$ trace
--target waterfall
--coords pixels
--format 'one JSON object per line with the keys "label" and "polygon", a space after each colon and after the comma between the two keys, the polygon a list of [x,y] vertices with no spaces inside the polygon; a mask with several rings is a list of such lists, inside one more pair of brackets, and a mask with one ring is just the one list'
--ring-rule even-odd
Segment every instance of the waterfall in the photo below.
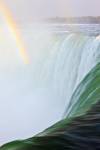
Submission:
{"label": "waterfall", "polygon": [[48,45],[51,47],[47,48],[43,48],[46,50],[46,56],[44,52],[43,59],[37,63],[36,68],[35,75],[37,79],[34,80],[39,82],[38,83],[38,87],[49,89],[49,91],[53,91],[50,94],[55,93],[56,97],[50,97],[55,100],[56,98],[59,104],[60,101],[60,105],[66,106],[65,108],[67,107],[70,101],[70,99],[74,91],[78,85],[83,79],[86,75],[100,60],[100,41],[98,37],[95,37],[85,36],[81,34],[68,34],[65,36],[57,36],[53,37],[53,39],[49,41],[51,45]]}
{"label": "waterfall", "polygon": [[[0,127],[1,136],[4,141],[0,141],[0,143],[5,143],[3,142],[18,138],[25,138],[37,133],[48,127],[61,119],[64,113],[67,109],[69,105],[72,95],[79,84],[90,70],[100,61],[100,39],[98,35],[98,37],[88,36],[80,34],[74,33],[67,33],[63,35],[58,34],[42,33],[33,33],[29,32],[30,35],[27,35],[24,40],[26,40],[26,46],[29,51],[30,60],[30,64],[26,65],[21,62],[18,58],[13,55],[13,58],[8,55],[6,57],[9,63],[0,64],[1,73],[0,76],[0,82],[1,80],[0,88],[2,92],[0,96],[0,104],[1,102],[0,108],[1,112],[0,117],[2,121]],[[9,53],[11,49],[9,47],[8,52]],[[1,54],[0,58],[3,56]]]}

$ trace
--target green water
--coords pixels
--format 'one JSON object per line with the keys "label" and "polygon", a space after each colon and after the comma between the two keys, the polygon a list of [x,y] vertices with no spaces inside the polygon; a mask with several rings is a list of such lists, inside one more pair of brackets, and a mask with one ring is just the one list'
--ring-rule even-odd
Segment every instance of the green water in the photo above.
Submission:
{"label": "green water", "polygon": [[[56,124],[51,127],[47,129],[43,132],[32,138],[25,140],[21,141],[17,141],[10,143],[7,144],[1,147],[0,150],[30,150],[34,149],[35,150],[40,150],[36,148],[37,144],[39,144],[39,139],[40,137],[44,139],[45,137],[53,134],[57,132],[60,128],[67,127],[67,124],[72,121],[75,117],[84,115],[91,108],[93,104],[97,103],[100,99],[100,63],[98,63],[89,73],[80,84],[75,91],[72,97],[68,108],[66,112],[66,116],[65,119],[62,120]],[[49,148],[47,149],[49,150]],[[52,142],[51,143],[52,145]]]}

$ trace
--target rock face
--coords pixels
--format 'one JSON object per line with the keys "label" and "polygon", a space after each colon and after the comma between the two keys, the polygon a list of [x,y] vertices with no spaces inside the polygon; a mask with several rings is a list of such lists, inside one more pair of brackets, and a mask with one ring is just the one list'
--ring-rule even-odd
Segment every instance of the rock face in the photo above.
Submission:
{"label": "rock face", "polygon": [[53,126],[47,129],[43,132],[32,138],[25,140],[21,141],[17,141],[10,143],[7,144],[1,147],[0,146],[0,150],[67,150],[65,149],[72,150],[85,150],[83,149],[89,150],[93,150],[100,149],[100,63],[95,66],[80,84],[73,95],[69,106],[69,109],[67,110],[65,119],[62,120]]}

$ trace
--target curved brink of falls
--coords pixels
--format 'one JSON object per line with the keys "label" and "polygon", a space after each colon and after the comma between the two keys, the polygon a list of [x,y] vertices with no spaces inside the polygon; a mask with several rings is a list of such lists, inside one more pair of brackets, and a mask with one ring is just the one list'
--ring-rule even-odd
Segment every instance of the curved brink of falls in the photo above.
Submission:
{"label": "curved brink of falls", "polygon": [[[89,68],[87,72],[91,70],[81,82],[76,89],[71,97],[65,113],[66,118],[62,120],[48,129],[32,138],[25,140],[12,142],[5,145],[0,148],[0,150],[42,150],[40,149],[47,150],[55,150],[55,149],[59,150],[72,149],[76,149],[78,150],[83,148],[90,149],[100,148],[100,143],[99,136],[100,130],[99,132],[100,124],[100,95],[100,66],[99,59],[95,61],[94,61],[93,65]],[[89,41],[94,40],[95,49],[92,44],[91,52],[95,51],[97,53],[92,53],[95,54],[99,53],[99,47],[100,43],[97,38],[96,40],[94,38]],[[82,58],[83,57],[85,63],[85,58],[81,54],[80,69],[82,69],[81,67],[83,63]],[[70,39],[74,38],[72,34]],[[90,47],[85,45],[86,48]],[[99,54],[98,56],[95,58],[99,58]],[[90,69],[94,66],[92,70]],[[57,65],[59,64],[56,61]],[[81,45],[82,49],[83,45]],[[65,57],[64,54],[63,57]],[[79,80],[75,81],[78,82],[78,81]]]}

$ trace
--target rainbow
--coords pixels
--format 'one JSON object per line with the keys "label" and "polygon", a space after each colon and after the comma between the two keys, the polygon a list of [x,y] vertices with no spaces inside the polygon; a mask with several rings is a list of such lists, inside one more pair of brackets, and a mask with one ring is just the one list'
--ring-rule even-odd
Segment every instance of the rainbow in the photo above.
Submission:
{"label": "rainbow", "polygon": [[29,64],[29,58],[25,49],[24,44],[22,41],[21,35],[18,31],[17,29],[17,25],[14,19],[13,18],[12,14],[10,10],[4,3],[0,1],[0,12],[3,16],[5,20],[7,25],[13,36],[16,41],[17,47],[19,51],[20,55],[22,59],[25,64]]}

